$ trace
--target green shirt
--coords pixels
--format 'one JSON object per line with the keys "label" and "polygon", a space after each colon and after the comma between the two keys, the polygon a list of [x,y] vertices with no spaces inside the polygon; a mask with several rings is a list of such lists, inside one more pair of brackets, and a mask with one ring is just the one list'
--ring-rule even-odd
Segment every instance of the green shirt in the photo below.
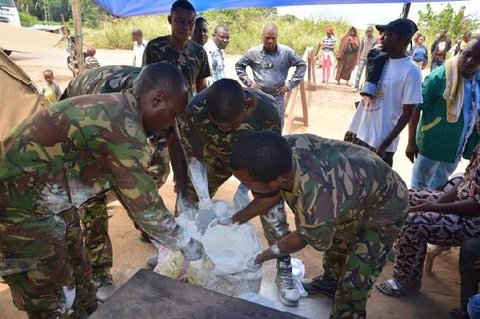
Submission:
{"label": "green shirt", "polygon": [[181,128],[181,135],[184,148],[187,153],[199,153],[205,156],[212,156],[220,160],[227,165],[230,163],[230,156],[232,152],[233,145],[242,138],[247,136],[256,131],[266,130],[280,133],[280,120],[277,108],[277,102],[273,97],[255,89],[248,88],[244,88],[245,92],[252,94],[256,102],[253,110],[239,127],[227,133],[222,132],[215,127],[211,122],[208,116],[208,111],[206,105],[206,95],[208,89],[203,91],[196,95],[187,107],[185,124]]}
{"label": "green shirt", "polygon": [[335,233],[351,226],[360,225],[372,228],[380,228],[384,225],[395,222],[404,218],[408,204],[408,191],[406,185],[396,172],[389,167],[383,160],[372,152],[362,147],[349,143],[323,138],[308,134],[285,136],[292,149],[295,170],[294,185],[291,192],[282,191],[281,196],[287,203],[294,213],[297,230],[302,238],[316,249],[324,251],[330,247]]}
{"label": "green shirt", "polygon": [[[455,162],[464,124],[463,108],[456,123],[448,123],[446,117],[446,112],[447,106],[443,95],[446,85],[446,77],[445,66],[440,66],[427,76],[422,87],[423,103],[417,106],[421,111],[421,117],[417,128],[416,141],[419,151],[419,153],[433,160],[445,162]],[[464,158],[468,159],[471,157],[473,150],[479,141],[479,137],[475,129],[468,139],[463,154]]]}
{"label": "green shirt", "polygon": [[210,69],[206,52],[202,46],[192,41],[190,41],[185,49],[181,50],[174,49],[171,44],[171,36],[160,36],[148,42],[144,55],[143,65],[159,62],[168,62],[176,65],[183,75],[189,84],[191,97],[196,90],[196,85],[197,81],[204,79],[210,76]]}
{"label": "green shirt", "polygon": [[146,167],[149,157],[147,142],[135,97],[131,93],[122,93],[95,95],[85,95],[56,103],[50,109],[40,111],[24,122],[2,141],[0,152],[0,231],[4,222],[15,224],[15,214],[20,211],[38,215],[50,216],[81,205],[89,199],[113,187],[121,203],[127,208],[132,219],[153,237],[171,247],[177,245],[177,236],[184,234],[177,226],[170,212],[167,210],[157,192],[157,185],[149,174]]}

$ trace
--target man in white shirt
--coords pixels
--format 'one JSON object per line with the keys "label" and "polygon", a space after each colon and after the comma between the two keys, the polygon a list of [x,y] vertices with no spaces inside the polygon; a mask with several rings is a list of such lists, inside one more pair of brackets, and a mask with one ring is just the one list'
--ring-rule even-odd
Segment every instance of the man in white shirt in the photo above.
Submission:
{"label": "man in white shirt", "polygon": [[407,48],[418,27],[410,19],[397,19],[386,25],[376,25],[377,30],[384,33],[382,50],[388,54],[389,58],[384,67],[377,88],[376,94],[373,98],[364,97],[359,104],[349,129],[355,136],[353,143],[366,147],[377,153],[391,167],[393,163],[393,156],[397,148],[400,133],[408,123],[415,106],[423,101],[421,88],[422,82],[422,76],[419,69],[407,53]]}
{"label": "man in white shirt", "polygon": [[204,48],[207,53],[211,72],[211,76],[209,79],[209,83],[210,85],[214,82],[219,80],[225,78],[225,74],[224,69],[225,69],[223,53],[229,43],[230,36],[230,32],[227,26],[223,24],[218,24],[214,30],[213,39],[208,40],[208,41],[204,46]]}
{"label": "man in white shirt", "polygon": [[143,34],[141,30],[142,29],[136,28],[132,30],[133,51],[134,53],[133,66],[137,67],[141,67],[142,65],[144,51],[148,43],[148,40],[144,39],[143,38]]}

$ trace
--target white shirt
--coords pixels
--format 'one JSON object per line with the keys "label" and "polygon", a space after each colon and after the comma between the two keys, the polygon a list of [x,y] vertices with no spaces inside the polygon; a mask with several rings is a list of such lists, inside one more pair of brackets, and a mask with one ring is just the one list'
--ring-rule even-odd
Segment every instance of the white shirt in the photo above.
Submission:
{"label": "white shirt", "polygon": [[133,44],[134,58],[133,62],[133,66],[140,67],[142,66],[143,58],[144,51],[148,43],[149,42],[145,39],[144,38],[140,44],[138,44],[136,40]]}
{"label": "white shirt", "polygon": [[[374,148],[378,148],[391,132],[398,121],[403,112],[403,105],[408,104],[418,104],[423,102],[422,93],[422,76],[420,70],[410,57],[396,59],[389,59],[384,68],[379,82],[377,86],[376,100],[369,106],[366,104],[367,98],[361,100],[355,113],[351,124],[349,130],[355,134],[361,140]],[[395,152],[397,148],[399,140],[398,136],[385,151],[390,152]]]}
{"label": "white shirt", "polygon": [[212,39],[210,38],[204,46],[204,48],[207,53],[211,73],[211,77],[208,78],[209,85],[216,81],[217,81],[226,77],[224,71],[225,67],[224,62],[223,50],[220,49]]}

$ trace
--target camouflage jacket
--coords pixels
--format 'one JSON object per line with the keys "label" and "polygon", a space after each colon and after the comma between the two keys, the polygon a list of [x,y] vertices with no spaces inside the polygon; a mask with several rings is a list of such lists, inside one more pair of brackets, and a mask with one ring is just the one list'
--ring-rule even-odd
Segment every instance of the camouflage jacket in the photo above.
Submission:
{"label": "camouflage jacket", "polygon": [[277,101],[271,96],[264,93],[259,90],[244,87],[245,93],[253,95],[256,104],[252,112],[248,114],[241,126],[227,133],[222,132],[213,125],[209,119],[206,105],[206,90],[203,91],[196,95],[187,107],[185,124],[181,126],[181,137],[184,148],[187,153],[198,153],[204,156],[212,156],[229,165],[233,145],[240,139],[247,136],[256,131],[266,130],[280,133],[280,120],[277,108]]}
{"label": "camouflage jacket", "polygon": [[94,94],[119,92],[125,89],[129,89],[133,87],[133,83],[141,71],[141,68],[131,66],[119,65],[117,66],[104,66],[84,72],[72,80],[67,87],[62,95],[61,100],[85,94]]}
{"label": "camouflage jacket", "polygon": [[291,146],[295,170],[294,185],[291,192],[282,191],[281,195],[293,211],[298,232],[305,241],[317,249],[322,251],[329,248],[336,232],[352,228],[348,226],[364,226],[372,228],[379,228],[404,218],[408,204],[408,189],[400,176],[371,151],[350,143],[322,138],[314,135],[304,134],[286,136],[287,140]]}
{"label": "camouflage jacket", "polygon": [[150,154],[135,97],[129,93],[118,93],[81,96],[56,103],[50,109],[40,111],[24,122],[2,141],[0,151],[0,229],[16,223],[15,212],[19,211],[39,216],[57,214],[74,207],[78,207],[89,199],[113,187],[121,203],[127,208],[132,219],[153,237],[173,248],[184,234],[177,226],[171,214],[166,208],[158,193],[156,184],[146,169]]}
{"label": "camouflage jacket", "polygon": [[161,36],[149,41],[144,53],[143,61],[143,65],[159,62],[168,62],[177,65],[180,70],[189,84],[191,97],[193,96],[196,90],[196,85],[197,81],[210,77],[210,69],[208,61],[208,57],[203,47],[190,40],[188,45],[185,49],[180,51],[175,49],[171,46],[170,37],[172,36]]}

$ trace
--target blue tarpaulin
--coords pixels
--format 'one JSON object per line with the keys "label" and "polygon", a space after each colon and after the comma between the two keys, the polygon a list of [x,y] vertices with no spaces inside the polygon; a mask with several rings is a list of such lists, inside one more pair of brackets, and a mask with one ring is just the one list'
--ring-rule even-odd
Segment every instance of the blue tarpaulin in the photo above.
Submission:
{"label": "blue tarpaulin", "polygon": [[[331,0],[256,0],[252,1],[244,0],[190,0],[198,12],[202,11],[219,9],[257,7],[271,7],[299,5],[332,4],[378,3],[395,3],[418,2],[433,2],[424,0],[339,0],[335,1]],[[95,0],[96,3],[113,15],[122,17],[168,13],[174,0]],[[446,1],[444,0],[432,0],[434,1]]]}

